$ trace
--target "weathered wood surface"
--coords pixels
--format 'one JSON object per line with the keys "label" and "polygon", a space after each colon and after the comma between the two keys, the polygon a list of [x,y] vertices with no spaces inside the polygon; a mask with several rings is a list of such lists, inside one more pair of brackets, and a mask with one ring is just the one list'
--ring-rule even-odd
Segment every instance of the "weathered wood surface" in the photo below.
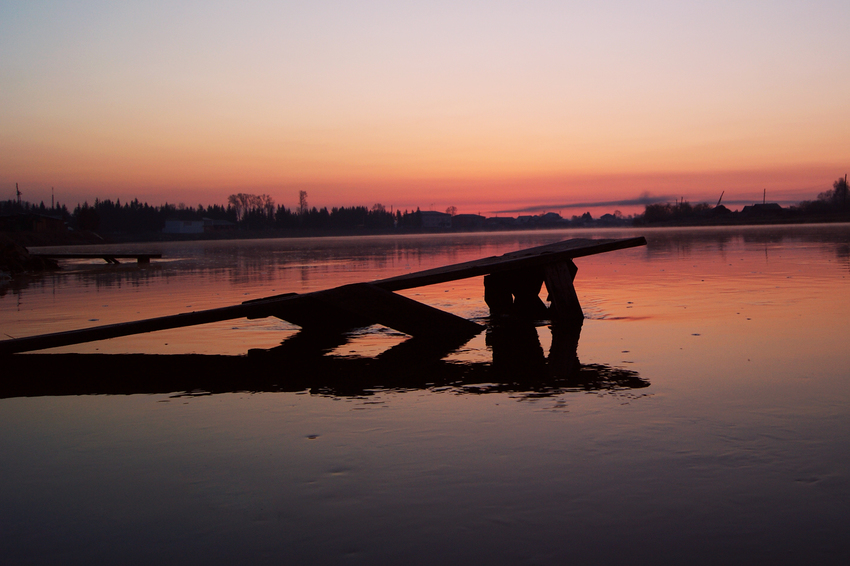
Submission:
{"label": "weathered wood surface", "polygon": [[139,264],[148,264],[152,258],[157,259],[161,258],[162,254],[156,253],[128,254],[122,253],[118,254],[104,253],[43,253],[35,252],[30,254],[31,256],[55,259],[102,259],[108,263],[113,264],[120,264],[119,258],[124,259],[129,258],[136,259]]}
{"label": "weathered wood surface", "polygon": [[240,318],[261,318],[276,316],[305,328],[312,326],[338,331],[379,322],[391,328],[415,335],[473,335],[484,328],[475,323],[392,293],[394,291],[477,276],[536,268],[594,254],[643,245],[647,242],[642,237],[620,240],[594,240],[574,239],[506,254],[376,281],[369,284],[356,284],[305,294],[292,293],[248,301],[238,305],[70,331],[0,341],[0,354],[9,354],[64,346],[118,337]]}

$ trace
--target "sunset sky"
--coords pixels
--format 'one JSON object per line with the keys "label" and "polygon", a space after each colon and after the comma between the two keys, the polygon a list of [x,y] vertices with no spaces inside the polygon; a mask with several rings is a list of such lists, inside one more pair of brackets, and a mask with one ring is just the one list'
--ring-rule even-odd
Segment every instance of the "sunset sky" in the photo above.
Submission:
{"label": "sunset sky", "polygon": [[266,193],[289,208],[297,205],[298,191],[306,189],[310,206],[384,205],[398,209],[444,210],[452,204],[461,212],[512,215],[555,210],[566,216],[586,210],[639,212],[646,197],[716,202],[722,191],[729,208],[763,199],[787,203],[814,198],[850,169],[850,5],[847,0],[699,2],[662,1],[392,2],[170,2],[0,1],[0,199],[14,199],[17,181],[26,200],[50,202],[52,186],[58,200],[70,206],[96,198],[196,204],[224,203],[232,192]]}

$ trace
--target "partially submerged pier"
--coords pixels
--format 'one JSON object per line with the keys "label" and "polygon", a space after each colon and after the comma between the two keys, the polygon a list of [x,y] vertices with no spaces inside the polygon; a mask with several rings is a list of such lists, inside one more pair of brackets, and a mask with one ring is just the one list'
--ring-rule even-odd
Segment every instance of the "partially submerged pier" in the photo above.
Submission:
{"label": "partially submerged pier", "polygon": [[[505,254],[365,283],[352,284],[305,294],[290,293],[252,300],[237,305],[70,331],[0,341],[0,354],[10,354],[58,347],[161,330],[178,328],[245,317],[254,319],[273,316],[300,326],[302,335],[311,337],[310,343],[332,345],[342,343],[337,337],[350,330],[380,324],[410,335],[419,342],[445,345],[449,351],[485,329],[482,325],[400,295],[396,291],[484,275],[484,297],[491,313],[491,321],[514,320],[548,320],[565,327],[580,328],[584,317],[573,285],[577,269],[572,259],[644,245],[647,241],[642,237],[625,239],[573,239]],[[547,307],[539,295],[545,283],[551,305]]]}
{"label": "partially submerged pier", "polygon": [[154,258],[158,259],[162,257],[159,253],[83,253],[67,253],[31,252],[30,256],[56,260],[61,259],[102,259],[107,263],[117,265],[121,263],[118,259],[135,259],[138,264],[143,265],[150,264],[150,260]]}

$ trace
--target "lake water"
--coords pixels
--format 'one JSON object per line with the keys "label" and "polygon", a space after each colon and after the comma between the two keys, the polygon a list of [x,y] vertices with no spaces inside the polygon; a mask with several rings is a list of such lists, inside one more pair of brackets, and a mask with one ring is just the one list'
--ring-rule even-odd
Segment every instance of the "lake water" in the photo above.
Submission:
{"label": "lake water", "polygon": [[[569,238],[647,236],[648,246],[577,259],[577,289],[586,317],[576,351],[581,367],[565,378],[555,361],[562,349],[545,326],[516,337],[483,333],[442,360],[397,362],[384,374],[376,361],[406,341],[405,335],[378,326],[361,331],[314,364],[275,362],[275,385],[239,388],[239,374],[226,386],[150,393],[136,381],[136,394],[112,395],[103,384],[74,391],[74,379],[87,368],[69,364],[70,394],[6,393],[0,401],[0,548],[5,564],[232,564],[719,564],[850,564],[850,380],[850,225],[772,227],[487,234],[174,243],[120,246],[121,251],[162,251],[149,267],[69,260],[62,271],[0,286],[0,332],[16,337],[217,307],[274,294],[311,291],[484,257]],[[277,319],[239,320],[55,349],[54,353],[243,354],[297,337],[297,327]],[[405,295],[482,323],[488,315],[481,277],[408,291]],[[361,385],[346,388],[349,370]],[[122,370],[105,377],[121,382]],[[364,370],[373,380],[362,386]]]}

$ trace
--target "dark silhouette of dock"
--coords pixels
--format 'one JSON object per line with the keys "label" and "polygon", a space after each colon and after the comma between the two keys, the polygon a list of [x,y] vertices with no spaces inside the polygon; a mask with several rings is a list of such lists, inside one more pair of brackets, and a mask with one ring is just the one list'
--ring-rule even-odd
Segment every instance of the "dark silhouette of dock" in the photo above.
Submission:
{"label": "dark silhouette of dock", "polygon": [[52,259],[102,259],[108,263],[117,265],[121,263],[118,259],[135,259],[139,265],[149,264],[151,259],[155,258],[158,259],[162,257],[160,253],[141,253],[137,254],[127,253],[120,253],[118,254],[110,253],[50,253],[31,252],[30,256]]}
{"label": "dark silhouette of dock", "polygon": [[[278,317],[301,327],[302,342],[323,347],[339,343],[342,333],[358,328],[380,324],[413,336],[412,344],[428,344],[428,350],[450,352],[485,329],[482,325],[397,294],[396,291],[483,275],[485,300],[491,311],[491,322],[547,319],[564,327],[580,328],[584,317],[573,284],[577,269],[572,259],[647,244],[643,237],[624,239],[573,239],[505,254],[365,283],[358,283],[305,294],[290,293],[253,300],[237,305],[83,329],[0,341],[0,354],[12,354],[245,317],[252,318]],[[547,307],[538,296],[545,282],[551,306]]]}

